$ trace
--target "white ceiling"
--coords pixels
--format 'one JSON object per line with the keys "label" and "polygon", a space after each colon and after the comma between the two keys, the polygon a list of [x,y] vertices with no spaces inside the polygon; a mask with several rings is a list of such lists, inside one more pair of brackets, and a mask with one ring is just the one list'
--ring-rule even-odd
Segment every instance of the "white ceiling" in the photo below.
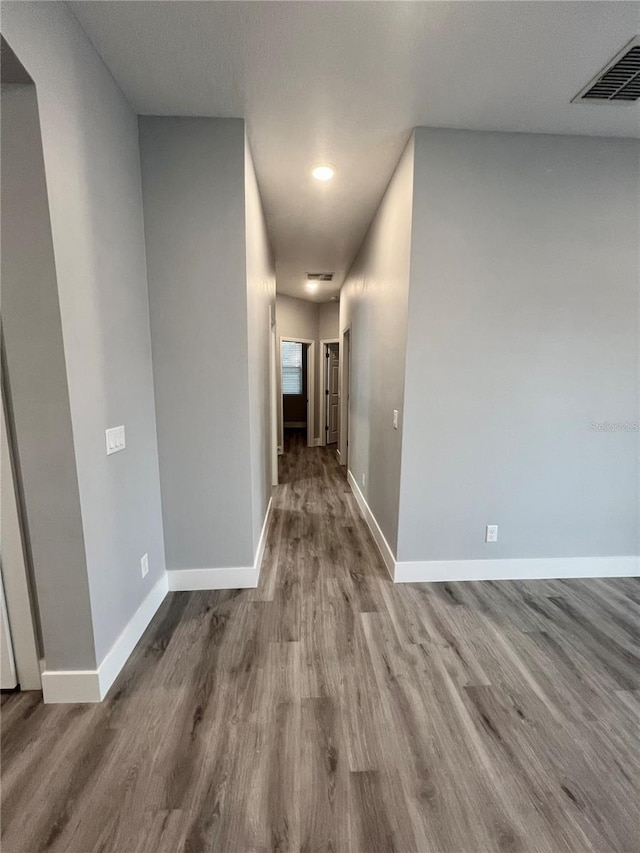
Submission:
{"label": "white ceiling", "polygon": [[[413,126],[422,126],[640,137],[640,105],[570,104],[571,99],[640,29],[640,2],[351,2],[90,2],[68,3],[135,109],[143,114],[245,117],[277,265],[277,291],[324,302],[338,291]],[[334,282],[310,296],[302,286],[306,272],[335,272]],[[310,178],[310,166],[327,161],[338,167],[335,179],[324,185]]]}

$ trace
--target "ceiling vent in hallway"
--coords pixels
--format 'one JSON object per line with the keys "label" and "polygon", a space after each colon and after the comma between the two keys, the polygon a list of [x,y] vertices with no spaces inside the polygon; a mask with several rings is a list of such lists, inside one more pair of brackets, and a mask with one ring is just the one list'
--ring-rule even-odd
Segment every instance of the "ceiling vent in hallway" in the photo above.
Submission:
{"label": "ceiling vent in hallway", "polygon": [[636,101],[640,98],[640,36],[636,36],[606,65],[571,102],[610,103],[630,103]]}
{"label": "ceiling vent in hallway", "polygon": [[333,273],[307,273],[307,281],[326,282],[332,281],[333,277]]}

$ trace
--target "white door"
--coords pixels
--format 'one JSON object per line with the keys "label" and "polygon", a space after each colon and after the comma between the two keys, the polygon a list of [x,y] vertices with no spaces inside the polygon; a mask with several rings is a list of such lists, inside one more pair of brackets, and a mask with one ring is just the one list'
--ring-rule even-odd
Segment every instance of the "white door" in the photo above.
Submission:
{"label": "white door", "polygon": [[[29,583],[23,535],[18,506],[18,495],[11,454],[4,405],[0,404],[0,501],[2,508],[2,538],[0,544],[2,599],[0,611],[1,678],[3,689],[12,689],[19,682],[21,690],[41,690],[40,666],[32,601],[29,589]],[[3,383],[4,388],[9,386]]]}
{"label": "white door", "polygon": [[349,328],[343,332],[341,355],[341,369],[342,373],[340,407],[340,445],[339,449],[340,455],[340,464],[348,467],[349,448],[350,414],[350,372],[351,350],[351,333]]}
{"label": "white door", "polygon": [[7,690],[13,689],[18,685],[11,637],[5,600],[4,589],[1,573],[0,575],[0,689]]}
{"label": "white door", "polygon": [[339,344],[337,343],[327,344],[327,411],[326,434],[326,444],[332,444],[337,443],[339,431]]}

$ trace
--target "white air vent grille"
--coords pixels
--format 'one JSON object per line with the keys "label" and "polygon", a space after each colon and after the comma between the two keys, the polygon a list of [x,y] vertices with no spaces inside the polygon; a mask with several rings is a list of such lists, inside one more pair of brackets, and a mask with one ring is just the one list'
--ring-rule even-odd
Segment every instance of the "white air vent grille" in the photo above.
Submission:
{"label": "white air vent grille", "polygon": [[608,103],[630,103],[636,101],[640,98],[640,36],[635,36],[573,100],[573,102]]}
{"label": "white air vent grille", "polygon": [[333,273],[307,273],[307,280],[310,281],[330,282],[333,278]]}

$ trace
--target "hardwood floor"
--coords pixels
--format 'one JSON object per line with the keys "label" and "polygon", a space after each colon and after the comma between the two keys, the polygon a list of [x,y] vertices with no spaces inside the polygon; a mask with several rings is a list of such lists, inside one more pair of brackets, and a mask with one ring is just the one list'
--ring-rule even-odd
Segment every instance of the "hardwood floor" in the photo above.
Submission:
{"label": "hardwood floor", "polygon": [[37,693],[4,697],[2,704],[2,853],[49,851],[136,853],[283,851],[478,853],[487,852],[640,851],[640,584],[635,579],[391,585],[332,450],[306,447],[295,436],[281,462],[281,476],[259,587],[255,590],[170,594],[105,701],[99,706],[43,706]]}

